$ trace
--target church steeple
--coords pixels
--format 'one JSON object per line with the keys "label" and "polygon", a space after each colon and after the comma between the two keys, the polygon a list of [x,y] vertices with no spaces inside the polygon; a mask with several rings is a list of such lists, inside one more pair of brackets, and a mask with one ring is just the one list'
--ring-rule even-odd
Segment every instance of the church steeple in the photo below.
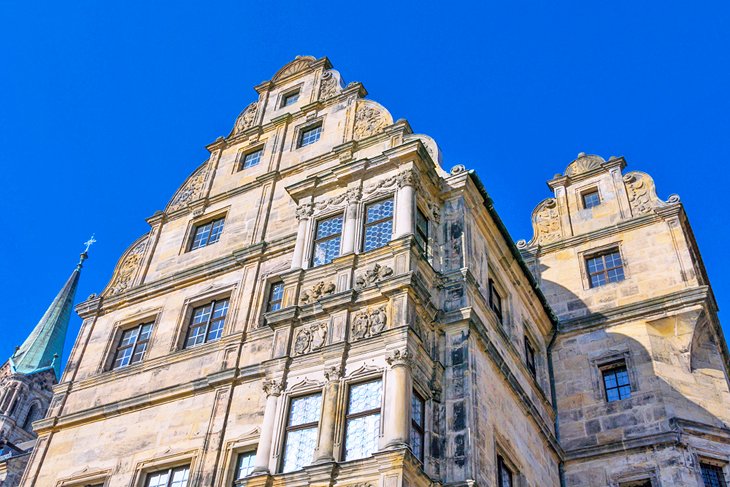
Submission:
{"label": "church steeple", "polygon": [[9,361],[12,371],[28,375],[46,369],[53,368],[56,376],[56,380],[60,380],[61,357],[65,341],[68,326],[83,263],[88,257],[87,252],[91,244],[95,242],[93,236],[86,244],[86,249],[80,256],[80,260],[63,287],[55,298],[31,333],[21,346],[17,348],[15,352]]}

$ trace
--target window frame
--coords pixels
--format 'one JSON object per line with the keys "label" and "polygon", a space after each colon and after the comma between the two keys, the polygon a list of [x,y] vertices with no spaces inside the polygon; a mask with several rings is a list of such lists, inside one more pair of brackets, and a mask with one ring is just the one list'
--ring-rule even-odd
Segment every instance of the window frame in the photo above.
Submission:
{"label": "window frame", "polygon": [[[382,376],[375,376],[360,379],[347,384],[347,388],[345,396],[345,412],[343,420],[340,459],[341,462],[355,461],[367,458],[377,451],[377,444],[375,449],[369,456],[347,459],[348,422],[351,420],[379,414],[379,437],[382,432],[383,424],[383,414],[384,388],[385,382]],[[356,413],[350,413],[351,406],[350,401],[352,388],[359,385],[366,384],[373,382],[380,382],[380,403],[378,408],[374,408]]]}
{"label": "window frame", "polygon": [[[225,227],[226,214],[220,214],[197,222],[193,222],[188,243],[186,247],[187,248],[186,252],[192,252],[199,249],[208,247],[220,241]],[[198,229],[206,226],[211,225],[205,244],[194,247]],[[216,240],[210,243],[210,235],[213,231],[216,222],[221,222],[221,229],[217,236]]]}
{"label": "window frame", "polygon": [[[634,390],[632,383],[632,378],[627,364],[625,360],[619,360],[603,364],[599,368],[601,383],[603,391],[603,397],[606,404],[629,399],[633,396]],[[620,385],[618,381],[617,371],[625,371],[628,382],[628,384]],[[606,382],[607,374],[613,374],[616,381],[616,386],[614,387],[608,388]],[[616,399],[609,399],[609,390],[617,390],[618,398]],[[628,386],[629,390],[628,395],[622,397],[621,388]]]}
{"label": "window frame", "polygon": [[[362,219],[360,248],[363,253],[379,249],[387,246],[387,245],[392,239],[394,228],[395,206],[395,194],[391,194],[386,196],[371,200],[363,203],[363,208]],[[367,229],[388,221],[391,221],[391,233],[390,238],[386,244],[369,249],[365,248]],[[368,208],[375,205],[385,202],[386,201],[392,201],[393,207],[393,212],[391,216],[367,223],[367,216]]]}
{"label": "window frame", "polygon": [[[427,256],[428,255],[430,239],[430,229],[431,225],[426,213],[421,210],[420,207],[416,206],[415,225],[414,233],[416,244],[422,255]],[[419,219],[425,222],[425,231],[422,230],[419,224]]]}
{"label": "window frame", "polygon": [[413,450],[412,441],[409,441],[411,450],[415,457],[423,464],[425,464],[426,436],[426,407],[427,401],[415,388],[412,391],[411,405],[413,404],[414,399],[421,403],[421,421],[420,425],[413,417],[413,408],[411,407],[410,419],[411,439],[414,433],[421,439],[421,448],[420,455],[417,455]]}
{"label": "window frame", "polygon": [[[281,310],[283,308],[284,288],[284,282],[281,280],[273,280],[268,285],[268,291],[266,295],[267,296],[265,308],[265,312],[269,313]],[[278,300],[274,298],[275,289],[279,286],[281,286],[281,296]],[[278,305],[277,309],[273,309],[274,305]]]}
{"label": "window frame", "polygon": [[[622,253],[620,247],[616,246],[609,246],[609,247],[583,254],[584,265],[583,265],[589,289],[597,289],[612,284],[617,284],[627,279],[626,264]],[[607,267],[605,257],[613,254],[618,254],[621,266]],[[600,258],[603,266],[603,270],[595,272],[591,272],[589,266],[589,261]],[[621,279],[613,281],[609,280],[608,272],[617,269],[621,269],[622,275]],[[606,281],[601,284],[593,284],[592,276],[603,275]]]}
{"label": "window frame", "polygon": [[[277,472],[284,474],[299,471],[299,468],[287,471],[284,470],[285,466],[287,446],[287,442],[289,438],[289,434],[294,431],[315,428],[317,437],[319,436],[320,425],[322,417],[323,400],[324,398],[322,390],[315,390],[296,394],[288,397],[287,407],[285,411],[283,433],[281,441],[281,453]],[[316,421],[292,426],[290,424],[290,418],[292,406],[295,400],[313,396],[319,396],[320,406],[320,414]],[[315,444],[315,448],[312,452],[312,458],[309,463],[303,466],[311,465],[314,461],[314,456],[317,446]]]}
{"label": "window frame", "polygon": [[[488,287],[489,299],[488,301],[489,307],[494,313],[498,320],[501,325],[504,325],[504,307],[505,299],[500,292],[500,290],[493,279],[489,277],[488,282]],[[495,300],[497,305],[495,307]],[[495,295],[497,299],[495,299]]]}
{"label": "window frame", "polygon": [[166,468],[162,468],[145,472],[144,477],[143,487],[149,487],[150,476],[153,475],[165,472],[169,473],[167,481],[165,487],[170,487],[172,482],[173,478],[172,474],[176,471],[182,469],[187,469],[188,477],[186,483],[184,487],[190,487],[190,474],[192,469],[190,464],[186,464],[182,465],[171,466]]}
{"label": "window frame", "polygon": [[[150,321],[141,321],[133,326],[125,327],[119,330],[119,336],[115,339],[116,343],[113,349],[109,370],[122,370],[126,368],[143,362],[149,347],[155,327],[156,319]],[[126,365],[119,366],[115,366],[121,350],[124,350],[132,348],[132,354],[129,361]],[[132,344],[122,348],[121,343],[126,333],[135,329],[139,330]],[[139,344],[144,344],[145,348],[140,359],[136,363],[133,359],[137,352]],[[142,329],[146,326],[150,327],[148,338],[141,342],[139,339]]]}
{"label": "window frame", "polygon": [[525,364],[533,379],[537,381],[537,356],[536,349],[533,345],[531,339],[525,333],[524,338]]}
{"label": "window frame", "polygon": [[[324,216],[320,216],[314,220],[312,240],[309,263],[310,268],[320,267],[331,263],[335,258],[340,256],[342,251],[342,238],[344,230],[345,216],[343,212],[339,212]],[[319,264],[315,264],[315,259],[317,244],[335,238],[336,235],[339,240],[339,244],[337,254],[333,259],[328,262],[324,262]],[[335,234],[331,234],[325,237],[317,238],[317,233],[321,223],[336,218],[340,218],[341,221],[339,233]]]}
{"label": "window frame", "polygon": [[506,470],[509,475],[508,486],[511,487],[515,487],[514,481],[515,479],[515,473],[507,462],[505,462],[504,458],[501,454],[497,454],[497,487],[503,487],[503,470]]}
{"label": "window frame", "polygon": [[[299,102],[301,95],[301,85],[296,87],[285,91],[280,95],[279,109],[283,109],[291,106]],[[297,98],[289,103],[287,103],[291,98],[296,97]]]}
{"label": "window frame", "polygon": [[[603,200],[597,187],[592,187],[583,190],[579,193],[580,201],[583,210],[586,210],[594,208],[603,204]],[[597,199],[597,203],[590,206],[587,205],[586,197],[590,196],[595,195]]]}
{"label": "window frame", "polygon": [[[233,485],[238,485],[239,482],[245,479],[250,476],[253,471],[255,467],[256,451],[257,450],[249,448],[235,452],[235,461],[232,481]],[[240,467],[242,457],[249,455],[253,458],[254,463],[251,467],[251,471],[246,475],[242,477],[239,477]]]}
{"label": "window frame", "polygon": [[[218,297],[212,298],[206,301],[191,305],[186,317],[185,325],[182,340],[182,349],[186,350],[195,348],[206,344],[215,342],[223,338],[228,315],[231,308],[231,295],[224,295]],[[189,345],[187,343],[191,336],[190,333],[193,327],[193,322],[195,315],[195,311],[206,306],[212,306],[207,320],[205,326],[204,338],[202,342]],[[228,301],[225,314],[222,318],[222,325],[220,334],[217,338],[210,340],[208,336],[216,304],[223,301]],[[196,325],[195,328],[200,328],[200,325]]]}
{"label": "window frame", "polygon": [[720,487],[728,487],[728,476],[726,470],[727,463],[716,460],[703,457],[698,458],[699,468],[699,474],[704,485],[708,487],[712,487],[706,482],[704,473],[706,468],[710,469],[715,472],[719,472]]}
{"label": "window frame", "polygon": [[[296,136],[296,147],[297,149],[310,146],[316,143],[321,140],[321,136],[323,132],[323,121],[321,120],[304,126],[300,128]],[[318,129],[319,131],[316,140],[304,144],[304,140],[307,133],[311,132]]]}
{"label": "window frame", "polygon": [[[240,152],[237,170],[238,172],[255,167],[259,165],[263,159],[264,149],[264,145],[259,145],[257,146]],[[246,166],[246,159],[250,156],[259,153],[261,154],[255,164],[253,164]]]}

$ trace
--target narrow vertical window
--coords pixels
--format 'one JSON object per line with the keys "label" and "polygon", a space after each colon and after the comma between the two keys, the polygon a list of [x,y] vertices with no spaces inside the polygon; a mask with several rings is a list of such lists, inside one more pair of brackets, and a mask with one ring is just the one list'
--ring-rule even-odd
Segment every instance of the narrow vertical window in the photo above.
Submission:
{"label": "narrow vertical window", "polygon": [[345,461],[367,457],[377,450],[380,427],[382,388],[382,380],[368,382],[352,385],[349,390],[347,414],[346,413],[344,457]]}
{"label": "narrow vertical window", "polygon": [[526,336],[524,337],[525,355],[525,362],[528,369],[533,378],[536,378],[536,370],[535,355],[535,351],[528,337]]}
{"label": "narrow vertical window", "polygon": [[312,462],[317,442],[318,426],[321,410],[321,393],[291,399],[285,436],[282,473],[298,470]]}
{"label": "narrow vertical window", "polygon": [[229,299],[221,299],[193,309],[188,330],[185,345],[185,349],[194,346],[219,339],[222,334],[229,303]]}
{"label": "narrow vertical window", "polygon": [[422,463],[424,462],[425,430],[425,401],[417,392],[413,391],[411,405],[411,421],[410,444],[412,452]]}
{"label": "narrow vertical window", "polygon": [[239,166],[239,170],[246,169],[258,165],[261,159],[263,153],[263,149],[260,149],[244,154],[240,162]]}
{"label": "narrow vertical window", "polygon": [[284,282],[275,282],[270,285],[269,293],[269,297],[267,305],[267,312],[276,311],[280,309],[282,305],[284,286]]}
{"label": "narrow vertical window", "polygon": [[703,462],[700,464],[702,477],[705,487],[727,487],[726,479],[722,467],[712,464]]}
{"label": "narrow vertical window", "polygon": [[329,263],[339,255],[343,220],[342,215],[318,221],[315,234],[314,251],[313,253],[312,266],[317,266]]}
{"label": "narrow vertical window", "polygon": [[247,477],[252,472],[255,465],[255,451],[248,451],[239,454],[237,459],[236,468],[235,480],[241,480]]}
{"label": "narrow vertical window", "polygon": [[428,220],[421,210],[417,208],[416,215],[416,230],[415,235],[416,239],[416,243],[419,249],[422,254],[426,254],[428,249],[429,233],[429,224]]}
{"label": "narrow vertical window", "polygon": [[39,420],[43,418],[40,407],[36,404],[32,404],[29,410],[23,423],[22,427],[25,431],[32,432],[32,423]]}
{"label": "narrow vertical window", "polygon": [[363,251],[368,251],[385,246],[391,240],[392,234],[392,224],[394,207],[392,198],[366,205],[365,215]]}
{"label": "narrow vertical window", "polygon": [[606,398],[607,402],[611,402],[628,398],[631,396],[631,387],[627,368],[624,362],[620,362],[613,365],[607,366],[602,369],[602,374]]}
{"label": "narrow vertical window", "polygon": [[196,226],[193,233],[193,237],[190,248],[191,251],[218,242],[224,227],[224,218],[220,218],[202,225]]}
{"label": "narrow vertical window", "polygon": [[618,282],[624,280],[624,271],[622,259],[618,249],[614,249],[607,252],[591,256],[586,259],[586,264],[591,288],[602,286],[609,283]]}
{"label": "narrow vertical window", "polygon": [[489,279],[488,283],[489,289],[489,307],[493,310],[497,317],[499,322],[502,323],[503,318],[502,305],[502,298],[497,290],[493,280]]}
{"label": "narrow vertical window", "polygon": [[502,457],[498,455],[497,462],[497,471],[498,481],[497,483],[498,487],[513,487],[513,473],[509,467],[505,463]]}
{"label": "narrow vertical window", "polygon": [[172,468],[153,472],[147,475],[145,487],[187,487],[189,474],[189,466],[181,466],[183,467]]}
{"label": "narrow vertical window", "polygon": [[592,190],[586,192],[581,195],[584,209],[589,209],[600,205],[601,201],[597,190]]}
{"label": "narrow vertical window", "polygon": [[154,323],[148,323],[142,324],[131,329],[123,331],[115,353],[112,369],[118,369],[136,363],[141,362],[146,351]]}
{"label": "narrow vertical window", "polygon": [[317,125],[301,131],[299,139],[298,147],[302,147],[307,146],[313,144],[319,140],[321,135],[322,129],[322,124]]}

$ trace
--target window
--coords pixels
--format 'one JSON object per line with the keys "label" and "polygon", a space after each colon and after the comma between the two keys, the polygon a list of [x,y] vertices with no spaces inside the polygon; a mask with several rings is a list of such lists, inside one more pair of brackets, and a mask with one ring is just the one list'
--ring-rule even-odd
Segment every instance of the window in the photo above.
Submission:
{"label": "window", "polygon": [[495,312],[500,323],[502,323],[503,316],[502,311],[502,298],[497,290],[493,280],[489,278],[488,286],[489,284],[489,305],[491,309]]}
{"label": "window", "polygon": [[525,355],[525,363],[533,378],[536,378],[536,372],[535,351],[528,337],[526,336],[524,337]]}
{"label": "window", "polygon": [[39,420],[43,418],[44,415],[41,412],[41,410],[38,404],[32,404],[29,410],[23,423],[22,427],[25,431],[32,432],[32,423]]}
{"label": "window", "polygon": [[343,220],[342,215],[318,221],[317,223],[313,255],[312,266],[317,266],[329,263],[339,255]]}
{"label": "window", "polygon": [[498,455],[497,460],[497,487],[513,487],[513,473],[509,467],[505,463],[502,457]]}
{"label": "window", "polygon": [[618,249],[613,249],[603,253],[586,258],[586,262],[589,278],[591,288],[602,286],[608,283],[617,282],[624,280],[624,271],[621,256]]}
{"label": "window", "polygon": [[237,460],[236,469],[235,480],[239,480],[243,479],[249,475],[253,471],[255,464],[255,451],[248,451],[239,454]]}
{"label": "window", "polygon": [[627,368],[624,362],[620,362],[615,364],[607,366],[602,369],[603,381],[605,390],[605,394],[607,402],[611,402],[628,398],[631,396],[631,390],[629,377]]}
{"label": "window", "polygon": [[414,455],[422,462],[424,461],[424,454],[425,438],[424,434],[425,428],[425,401],[417,392],[413,391],[411,405],[411,420],[410,443],[411,449]]}
{"label": "window", "polygon": [[321,410],[321,393],[291,399],[285,437],[282,471],[284,473],[298,470],[312,462],[318,438],[318,426]]}
{"label": "window", "polygon": [[297,91],[293,92],[291,92],[283,96],[281,105],[282,109],[284,107],[290,106],[297,102],[299,98],[300,93],[298,89]]}
{"label": "window", "polygon": [[705,487],[727,487],[727,484],[723,470],[720,466],[708,463],[702,462],[700,464],[702,480],[703,480]]}
{"label": "window", "polygon": [[131,329],[125,330],[122,333],[119,344],[115,353],[112,368],[117,369],[125,367],[129,365],[141,362],[145,354],[153,327],[153,323],[141,324]]}
{"label": "window", "polygon": [[269,293],[269,297],[267,307],[268,312],[276,311],[280,309],[282,305],[284,286],[284,282],[275,282],[270,285]]}
{"label": "window", "polygon": [[363,250],[364,252],[385,246],[391,240],[392,234],[392,223],[394,206],[392,197],[389,199],[367,205],[365,212],[366,214],[364,228],[364,237]]}
{"label": "window", "polygon": [[420,251],[425,254],[428,248],[429,232],[429,224],[428,220],[421,210],[417,208],[416,215],[416,231],[415,235],[416,239],[416,243]]}
{"label": "window", "polygon": [[222,299],[213,301],[203,306],[197,307],[193,309],[188,330],[185,345],[185,349],[194,346],[219,339],[222,333],[229,304],[229,299]]}
{"label": "window", "polygon": [[380,427],[382,384],[381,380],[368,382],[352,385],[349,390],[347,414],[346,413],[344,456],[345,461],[367,457],[377,450]]}
{"label": "window", "polygon": [[194,234],[190,249],[191,251],[217,242],[220,238],[224,224],[224,218],[220,218],[202,225],[196,226],[194,230]]}
{"label": "window", "polygon": [[584,209],[588,209],[592,208],[601,204],[601,202],[598,191],[594,189],[583,193],[581,196],[583,204]]}
{"label": "window", "polygon": [[627,482],[623,482],[619,484],[619,487],[652,487],[653,485],[651,480],[649,479],[642,479],[638,480],[635,480]]}
{"label": "window", "polygon": [[187,487],[189,474],[189,466],[181,466],[183,467],[172,468],[158,471],[148,474],[146,480],[145,487]]}
{"label": "window", "polygon": [[246,169],[258,165],[260,161],[263,154],[263,149],[259,149],[254,151],[244,154],[240,162],[239,170]]}
{"label": "window", "polygon": [[322,130],[322,126],[323,125],[319,124],[302,131],[299,138],[299,142],[298,147],[302,147],[310,145],[318,141],[320,137]]}

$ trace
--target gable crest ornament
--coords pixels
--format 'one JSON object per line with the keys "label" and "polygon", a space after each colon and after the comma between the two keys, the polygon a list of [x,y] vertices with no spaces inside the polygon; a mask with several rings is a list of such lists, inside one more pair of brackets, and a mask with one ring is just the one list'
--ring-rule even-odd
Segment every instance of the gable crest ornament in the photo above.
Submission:
{"label": "gable crest ornament", "polygon": [[392,118],[388,112],[382,107],[375,103],[367,100],[359,100],[356,105],[355,122],[353,136],[353,140],[360,140],[383,132],[386,128],[392,124]]}
{"label": "gable crest ornament", "polygon": [[106,296],[111,296],[123,292],[132,286],[133,282],[141,263],[145,251],[147,247],[149,236],[145,235],[132,245],[124,254],[110,283],[107,287],[103,294]]}

